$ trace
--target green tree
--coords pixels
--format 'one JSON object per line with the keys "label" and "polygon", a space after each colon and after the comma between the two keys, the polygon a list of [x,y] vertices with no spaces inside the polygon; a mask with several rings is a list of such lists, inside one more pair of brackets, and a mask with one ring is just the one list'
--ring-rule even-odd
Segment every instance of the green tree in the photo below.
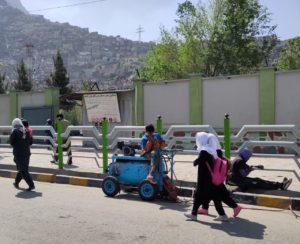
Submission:
{"label": "green tree", "polygon": [[[265,8],[260,5],[257,0],[213,0],[207,9],[200,1],[195,7],[190,1],[186,1],[178,5],[177,14],[176,27],[173,35],[164,30],[163,37],[167,35],[172,36],[172,42],[166,42],[164,38],[150,53],[147,57],[142,70],[145,78],[155,80],[157,69],[159,67],[159,77],[163,76],[164,79],[183,77],[190,73],[201,73],[207,76],[213,76],[225,74],[238,74],[251,72],[258,69],[262,62],[269,64],[269,57],[276,42],[277,38],[273,32],[277,26],[270,26],[270,15]],[[176,73],[170,72],[170,67],[176,67]],[[171,59],[165,59],[171,54],[177,57],[170,60]],[[162,60],[168,60],[164,66]],[[173,47],[176,42],[176,49]],[[157,55],[153,59],[153,54]]]}
{"label": "green tree", "polygon": [[268,36],[272,35],[276,27],[269,24],[270,20],[270,15],[264,7],[259,4],[257,0],[224,0],[223,20],[218,29],[214,32],[215,38],[210,40],[210,43],[214,43],[209,50],[209,56],[212,52],[214,54],[212,58],[213,64],[219,59],[218,65],[212,74],[234,74],[247,73],[257,69],[262,64],[266,49],[271,46],[265,43],[270,39],[264,39],[265,46],[259,47],[258,42],[258,37],[266,35]]}
{"label": "green tree", "polygon": [[6,92],[6,90],[4,86],[4,82],[6,77],[5,78],[5,74],[1,74],[0,72],[0,94],[2,94]]}
{"label": "green tree", "polygon": [[27,67],[26,69],[25,63],[23,59],[20,60],[22,61],[18,64],[17,65],[17,81],[14,85],[14,89],[16,90],[25,91],[31,91],[32,89],[32,82],[29,77],[28,74]]}
{"label": "green tree", "polygon": [[47,85],[51,87],[55,87],[59,88],[60,94],[60,108],[65,110],[69,110],[73,108],[75,102],[69,101],[63,96],[72,92],[72,90],[69,85],[69,78],[66,67],[64,65],[63,59],[59,50],[58,49],[56,54],[53,58],[54,68],[54,72],[50,74],[50,76],[46,81]]}
{"label": "green tree", "polygon": [[279,59],[277,63],[278,68],[282,70],[287,70],[300,69],[300,37],[295,37],[297,38],[290,39],[287,44],[287,47],[281,51],[281,54]]}
{"label": "green tree", "polygon": [[148,53],[145,59],[145,66],[140,71],[140,76],[148,80],[162,80],[171,79],[182,78],[184,74],[181,68],[179,49],[179,42],[169,33],[165,29],[161,29],[161,42],[153,49]]}

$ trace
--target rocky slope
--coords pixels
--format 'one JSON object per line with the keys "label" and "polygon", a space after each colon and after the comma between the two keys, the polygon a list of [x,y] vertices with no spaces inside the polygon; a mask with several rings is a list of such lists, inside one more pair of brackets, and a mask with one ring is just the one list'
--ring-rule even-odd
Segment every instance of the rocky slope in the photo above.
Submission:
{"label": "rocky slope", "polygon": [[69,25],[68,23],[53,23],[41,16],[28,14],[21,4],[19,0],[0,0],[0,72],[5,72],[9,83],[16,79],[16,65],[23,57],[29,69],[35,83],[35,89],[42,89],[45,85],[45,81],[53,69],[53,62],[52,58],[58,49],[61,51],[66,66],[70,76],[71,85],[79,89],[83,80],[94,81],[99,82],[100,89],[126,89],[132,87],[132,83],[131,78],[140,64],[140,58],[143,57],[154,44],[128,40],[120,37],[106,36],[101,35],[95,32],[91,32],[86,28],[81,28]]}

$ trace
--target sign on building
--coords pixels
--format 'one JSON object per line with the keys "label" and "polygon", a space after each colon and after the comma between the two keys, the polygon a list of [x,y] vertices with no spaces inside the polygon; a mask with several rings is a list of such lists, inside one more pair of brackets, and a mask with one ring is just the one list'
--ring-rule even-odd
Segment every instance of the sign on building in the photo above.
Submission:
{"label": "sign on building", "polygon": [[110,93],[108,94],[92,94],[84,95],[84,100],[87,112],[88,121],[93,123],[101,121],[104,117],[108,119],[111,122],[121,122],[119,109],[117,95],[116,93]]}

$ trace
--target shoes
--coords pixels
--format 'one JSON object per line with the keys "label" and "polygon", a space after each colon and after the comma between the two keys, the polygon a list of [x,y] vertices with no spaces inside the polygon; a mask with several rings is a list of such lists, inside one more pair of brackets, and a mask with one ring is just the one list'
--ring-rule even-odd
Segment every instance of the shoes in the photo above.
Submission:
{"label": "shoes", "polygon": [[152,175],[148,175],[147,178],[148,181],[152,184],[157,184],[157,183]]}
{"label": "shoes", "polygon": [[282,183],[282,188],[280,189],[285,190],[289,189],[288,188],[291,184],[292,183],[292,179],[290,178],[291,179],[284,178],[283,182]]}
{"label": "shoes", "polygon": [[217,221],[228,222],[229,220],[228,216],[225,214],[226,215],[221,215],[218,217],[214,219]]}
{"label": "shoes", "polygon": [[240,212],[242,209],[242,207],[238,205],[236,205],[238,206],[233,209],[234,212],[233,217],[237,217]]}
{"label": "shoes", "polygon": [[28,191],[28,192],[34,190],[35,188],[35,186],[31,186],[25,190]]}
{"label": "shoes", "polygon": [[208,215],[208,211],[209,210],[205,209],[202,208],[198,210],[198,214],[207,215]]}
{"label": "shoes", "polygon": [[18,185],[15,181],[13,184],[16,189],[19,189],[19,183]]}
{"label": "shoes", "polygon": [[184,216],[191,220],[197,221],[197,215],[194,215],[190,213],[184,213]]}

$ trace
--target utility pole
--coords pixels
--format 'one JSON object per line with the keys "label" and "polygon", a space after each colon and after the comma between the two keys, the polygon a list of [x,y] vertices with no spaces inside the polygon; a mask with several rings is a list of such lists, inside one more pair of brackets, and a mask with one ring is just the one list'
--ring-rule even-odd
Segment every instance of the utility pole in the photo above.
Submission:
{"label": "utility pole", "polygon": [[140,24],[139,27],[137,29],[136,33],[138,33],[139,37],[139,42],[141,42],[141,33],[144,32],[143,26],[142,28]]}

